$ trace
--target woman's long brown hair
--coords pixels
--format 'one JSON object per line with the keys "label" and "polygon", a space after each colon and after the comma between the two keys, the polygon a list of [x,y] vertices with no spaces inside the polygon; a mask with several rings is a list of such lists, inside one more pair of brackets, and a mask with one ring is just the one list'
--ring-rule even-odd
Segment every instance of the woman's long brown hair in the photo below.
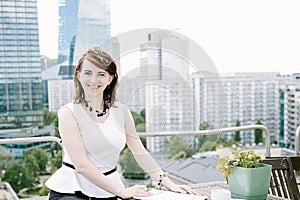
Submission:
{"label": "woman's long brown hair", "polygon": [[109,54],[98,47],[91,47],[83,54],[79,60],[75,70],[73,79],[74,81],[75,86],[75,90],[74,103],[87,103],[85,99],[85,94],[81,84],[77,77],[77,74],[81,71],[82,67],[83,60],[87,60],[99,68],[103,69],[111,75],[113,75],[113,79],[110,84],[106,87],[103,94],[103,98],[104,106],[106,106],[106,108],[111,108],[109,107],[114,106],[114,103],[116,99],[116,90],[118,85],[118,81],[117,66],[113,59]]}

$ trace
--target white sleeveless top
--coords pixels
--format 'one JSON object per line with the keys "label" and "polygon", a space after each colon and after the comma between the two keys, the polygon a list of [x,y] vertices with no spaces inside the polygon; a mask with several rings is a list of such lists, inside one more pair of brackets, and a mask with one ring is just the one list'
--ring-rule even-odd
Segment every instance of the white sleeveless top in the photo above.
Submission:
{"label": "white sleeveless top", "polygon": [[[126,142],[126,135],[124,127],[124,115],[122,109],[117,106],[109,108],[109,115],[105,122],[101,123],[97,122],[91,118],[80,104],[70,103],[61,107],[67,107],[74,115],[79,127],[82,141],[88,153],[88,158],[94,165],[98,167],[101,172],[106,172],[114,168],[118,162],[120,153],[124,147]],[[73,169],[62,164],[62,167],[55,172],[46,182],[45,185],[50,189],[62,193],[75,193],[75,191],[80,191],[88,196],[101,198],[116,196],[98,187],[92,183]],[[124,187],[119,173],[117,171],[106,176],[116,183]],[[63,161],[68,163],[73,164],[65,148],[63,150]]]}

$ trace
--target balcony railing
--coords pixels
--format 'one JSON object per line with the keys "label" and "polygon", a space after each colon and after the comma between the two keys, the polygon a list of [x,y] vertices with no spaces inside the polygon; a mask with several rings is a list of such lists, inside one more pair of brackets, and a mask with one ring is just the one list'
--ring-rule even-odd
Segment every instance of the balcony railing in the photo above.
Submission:
{"label": "balcony railing", "polygon": [[244,125],[246,126],[230,127],[218,129],[205,130],[193,131],[181,131],[161,132],[143,132],[139,133],[140,138],[141,137],[147,137],[166,136],[174,136],[178,135],[183,136],[187,136],[206,135],[213,135],[231,132],[259,129],[263,131],[265,135],[265,145],[266,151],[265,156],[267,157],[271,156],[270,153],[270,135],[269,131],[266,126],[260,125]]}
{"label": "balcony railing", "polygon": [[[138,133],[140,137],[155,137],[174,136],[178,135],[183,136],[187,136],[208,135],[213,135],[231,132],[250,130],[259,129],[263,131],[265,135],[265,156],[267,157],[271,156],[270,153],[270,135],[269,131],[266,126],[260,125],[248,125],[244,126],[232,127],[225,128],[208,130],[190,131],[184,131],[162,132],[148,132]],[[0,139],[0,144],[20,144],[38,142],[55,142],[61,146],[61,149],[63,146],[60,138],[49,136],[44,136],[42,137],[34,137],[16,138]],[[299,154],[300,130],[300,125],[297,129],[296,133],[295,146],[295,154],[297,155]],[[14,198],[16,200],[19,198],[15,195]]]}
{"label": "balcony railing", "polygon": [[[185,136],[208,135],[213,135],[231,132],[259,129],[263,131],[265,135],[265,145],[266,150],[265,157],[270,156],[270,135],[269,131],[266,126],[260,125],[245,125],[247,126],[230,127],[218,129],[205,130],[193,131],[183,131],[161,132],[142,132],[138,133],[140,137],[152,137],[161,136],[159,137],[168,136],[174,136],[178,135]],[[30,137],[16,138],[0,139],[0,144],[18,144],[36,142],[56,142],[62,147],[61,139],[56,137],[50,136],[45,136],[43,137]]]}
{"label": "balcony railing", "polygon": [[1,183],[0,184],[0,189],[4,189],[8,191],[10,195],[10,198],[6,197],[4,198],[15,200],[19,200],[19,198],[12,187],[11,186],[8,182],[3,182]]}
{"label": "balcony railing", "polygon": [[16,138],[0,139],[0,144],[22,144],[26,143],[43,142],[55,142],[59,144],[62,147],[61,139],[57,137],[49,136],[43,136],[39,137],[28,137]]}
{"label": "balcony railing", "polygon": [[[167,136],[172,136],[181,135],[185,136],[206,135],[212,135],[224,133],[228,132],[232,132],[248,130],[258,129],[262,130],[265,134],[266,154],[266,156],[270,156],[270,135],[269,131],[266,126],[260,125],[247,125],[245,126],[231,127],[219,129],[204,130],[196,131],[183,131],[161,132],[142,132],[138,133],[140,137],[146,137]],[[43,137],[30,137],[18,138],[0,139],[0,144],[19,144],[35,142],[55,142],[62,146],[60,138],[49,136],[45,136]],[[297,127],[295,138],[295,155],[299,155],[300,141],[300,126]]]}

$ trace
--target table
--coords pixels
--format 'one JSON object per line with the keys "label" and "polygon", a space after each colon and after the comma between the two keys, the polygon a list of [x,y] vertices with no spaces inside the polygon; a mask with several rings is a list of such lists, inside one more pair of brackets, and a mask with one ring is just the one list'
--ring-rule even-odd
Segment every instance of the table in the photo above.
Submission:
{"label": "table", "polygon": [[[205,183],[191,184],[190,187],[201,195],[207,196],[209,197],[208,199],[210,200],[211,190],[216,189],[224,189],[229,190],[228,186],[226,182],[221,181],[219,182],[213,182]],[[267,200],[286,200],[286,198],[284,198],[268,194]]]}

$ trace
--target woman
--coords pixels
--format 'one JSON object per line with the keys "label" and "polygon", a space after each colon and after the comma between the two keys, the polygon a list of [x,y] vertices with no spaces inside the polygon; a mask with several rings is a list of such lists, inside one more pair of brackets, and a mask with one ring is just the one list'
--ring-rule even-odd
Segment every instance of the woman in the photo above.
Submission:
{"label": "woman", "polygon": [[116,170],[116,167],[120,154],[126,143],[139,165],[157,182],[172,191],[195,194],[188,186],[175,184],[167,177],[144,147],[141,142],[136,132],[133,119],[129,110],[126,106],[115,101],[116,97],[116,90],[118,83],[117,66],[111,57],[101,49],[96,46],[87,50],[80,59],[74,73],[74,80],[76,92],[74,101],[61,107],[58,112],[59,120],[59,130],[64,147],[63,166],[58,170],[47,180],[46,185],[51,191],[49,197],[50,200],[61,199],[75,199],[79,198],[88,199],[94,198],[105,199],[116,199],[120,198],[125,199],[135,196],[148,196],[152,194],[147,189],[145,185],[137,185],[127,188],[124,187],[119,174]]}

